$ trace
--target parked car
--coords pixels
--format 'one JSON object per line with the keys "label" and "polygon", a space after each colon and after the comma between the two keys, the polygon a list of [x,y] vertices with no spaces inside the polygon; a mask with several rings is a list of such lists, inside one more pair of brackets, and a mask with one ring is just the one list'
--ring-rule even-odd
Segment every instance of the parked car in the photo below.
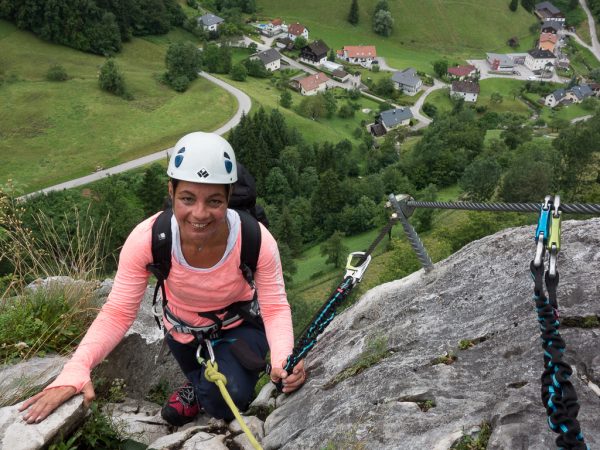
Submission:
{"label": "parked car", "polygon": [[533,75],[532,76],[528,76],[528,80],[537,80],[538,78],[537,76]]}

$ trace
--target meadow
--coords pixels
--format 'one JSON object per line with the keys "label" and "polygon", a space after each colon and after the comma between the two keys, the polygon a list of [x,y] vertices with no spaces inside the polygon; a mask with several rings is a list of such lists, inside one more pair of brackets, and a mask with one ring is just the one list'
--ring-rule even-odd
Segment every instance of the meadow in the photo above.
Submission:
{"label": "meadow", "polygon": [[378,56],[384,56],[388,64],[399,69],[411,67],[433,74],[432,63],[442,58],[458,63],[467,59],[483,57],[485,52],[501,52],[510,51],[506,41],[515,35],[523,42],[534,36],[529,29],[537,19],[522,8],[513,13],[508,8],[508,3],[494,0],[408,0],[389,2],[390,10],[395,21],[393,34],[387,38],[376,35],[371,28],[372,14],[377,0],[366,0],[359,3],[359,24],[353,27],[346,20],[351,2],[324,2],[317,0],[307,0],[303,2],[282,2],[278,0],[258,0],[257,4],[262,18],[282,17],[288,24],[298,21],[309,29],[309,39],[323,39],[329,47],[338,49],[346,45],[376,45]]}
{"label": "meadow", "polygon": [[[115,58],[134,100],[128,101],[102,91],[98,85],[99,69],[106,59],[43,41],[5,21],[0,21],[0,153],[3,163],[0,167],[0,185],[12,178],[26,193],[91,173],[98,167],[110,167],[172,146],[179,137],[187,132],[201,130],[210,131],[223,125],[236,111],[237,103],[234,97],[204,79],[197,79],[185,94],[179,94],[160,83],[159,78],[165,70],[164,57],[169,43],[180,40],[192,40],[193,36],[180,29],[158,39],[132,39]],[[47,71],[53,64],[61,64],[70,78],[63,82],[49,82],[45,77]]]}

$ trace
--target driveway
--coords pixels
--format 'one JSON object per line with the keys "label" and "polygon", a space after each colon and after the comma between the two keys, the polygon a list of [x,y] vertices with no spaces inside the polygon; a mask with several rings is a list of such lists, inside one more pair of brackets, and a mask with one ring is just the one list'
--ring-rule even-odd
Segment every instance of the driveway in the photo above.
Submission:
{"label": "driveway", "polygon": [[578,0],[581,6],[587,15],[592,44],[591,47],[586,44],[582,44],[591,50],[595,57],[600,61],[600,43],[598,40],[595,23],[594,17],[593,17],[589,8],[585,0]]}
{"label": "driveway", "polygon": [[[167,159],[172,148],[168,148],[145,156],[104,170],[100,170],[84,177],[72,180],[31,193],[19,198],[20,199],[26,199],[41,193],[47,193],[53,191],[58,191],[84,185],[103,178],[112,174],[119,173],[163,159]],[[234,87],[204,72],[199,72],[200,76],[218,85],[232,94],[237,100],[238,104],[238,108],[233,117],[222,126],[213,132],[222,135],[237,125],[239,122],[243,113],[246,114],[250,111],[251,105],[251,100],[245,93]]]}

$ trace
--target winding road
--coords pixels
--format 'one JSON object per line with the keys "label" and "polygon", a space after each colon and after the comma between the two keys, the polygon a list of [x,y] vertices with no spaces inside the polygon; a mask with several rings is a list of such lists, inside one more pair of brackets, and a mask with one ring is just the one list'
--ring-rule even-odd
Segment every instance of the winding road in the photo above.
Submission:
{"label": "winding road", "polygon": [[594,18],[585,0],[579,0],[580,5],[587,15],[592,44],[590,47],[587,43],[582,43],[585,47],[589,49],[600,62],[600,43],[598,40]]}
{"label": "winding road", "polygon": [[[24,199],[43,193],[71,188],[87,184],[113,174],[120,173],[168,157],[172,147],[142,157],[107,169],[97,171],[90,175],[45,188],[19,198]],[[240,121],[242,114],[247,114],[251,108],[251,99],[244,92],[205,72],[199,72],[200,76],[218,85],[236,97],[238,104],[238,109],[232,118],[214,132],[221,135],[235,127]],[[564,32],[564,34],[571,36],[580,44],[590,50],[600,62],[600,44],[598,40],[594,19],[587,5],[585,0],[579,0],[580,5],[587,15],[592,45],[585,43],[577,34],[570,32]],[[411,108],[413,115],[419,122],[413,129],[423,128],[429,125],[432,120],[421,113],[421,109],[427,96],[433,91],[449,86],[434,78],[434,84],[427,88]],[[315,69],[310,68],[292,59],[282,55],[282,59],[291,66],[302,70],[308,73],[316,73]],[[397,70],[389,66],[383,57],[378,58],[381,70],[393,72]],[[271,47],[272,38],[261,44],[257,42],[257,48],[262,51]],[[244,36],[244,44],[255,42]],[[485,75],[482,70],[481,79],[491,77],[489,74]],[[513,76],[515,78],[522,79],[526,76]],[[337,81],[340,87],[346,87]]]}
{"label": "winding road", "polygon": [[[172,148],[168,148],[122,164],[113,167],[108,169],[98,171],[86,176],[42,189],[18,198],[21,200],[43,193],[54,191],[58,191],[84,185],[103,178],[110,175],[120,173],[164,158],[167,159]],[[250,111],[251,105],[251,101],[250,97],[240,90],[205,72],[198,72],[200,76],[218,85],[236,97],[238,104],[238,109],[232,118],[214,132],[220,135],[225,133],[237,125],[240,121],[242,114],[246,114]]]}

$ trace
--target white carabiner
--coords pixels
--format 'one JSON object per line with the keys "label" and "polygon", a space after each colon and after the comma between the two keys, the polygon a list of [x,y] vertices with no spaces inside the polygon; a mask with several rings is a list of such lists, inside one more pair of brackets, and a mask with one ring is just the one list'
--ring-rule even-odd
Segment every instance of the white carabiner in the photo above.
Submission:
{"label": "white carabiner", "polygon": [[346,270],[345,277],[351,277],[354,279],[354,283],[359,283],[362,279],[367,268],[371,260],[371,255],[368,255],[364,261],[359,266],[355,266],[351,263],[354,258],[358,258],[358,261],[362,260],[366,253],[364,252],[353,252],[349,254],[346,265]]}

